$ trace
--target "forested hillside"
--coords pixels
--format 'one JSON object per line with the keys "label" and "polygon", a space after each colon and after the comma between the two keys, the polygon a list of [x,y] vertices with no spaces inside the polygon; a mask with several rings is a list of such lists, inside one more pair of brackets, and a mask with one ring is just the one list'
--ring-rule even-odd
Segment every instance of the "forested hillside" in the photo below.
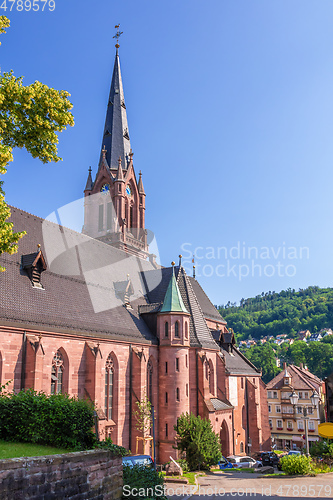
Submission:
{"label": "forested hillside", "polygon": [[[262,377],[265,383],[269,382],[282,368],[284,360],[288,364],[294,364],[298,366],[302,363],[308,367],[309,371],[320,378],[324,378],[333,372],[333,334],[318,342],[315,341],[307,343],[301,340],[297,340],[292,344],[284,343],[279,346],[271,342],[267,342],[262,345],[259,344],[248,349],[241,349],[243,353],[254,365],[262,370]],[[276,359],[280,359],[280,368],[276,366]]]}
{"label": "forested hillside", "polygon": [[287,334],[293,339],[298,331],[308,329],[312,333],[326,327],[333,327],[333,288],[309,287],[298,291],[290,289],[277,293],[269,291],[253,298],[242,299],[239,306],[229,302],[224,306],[219,306],[219,311],[227,322],[229,328],[233,329],[238,341],[246,339],[250,336],[255,340],[267,335]]}

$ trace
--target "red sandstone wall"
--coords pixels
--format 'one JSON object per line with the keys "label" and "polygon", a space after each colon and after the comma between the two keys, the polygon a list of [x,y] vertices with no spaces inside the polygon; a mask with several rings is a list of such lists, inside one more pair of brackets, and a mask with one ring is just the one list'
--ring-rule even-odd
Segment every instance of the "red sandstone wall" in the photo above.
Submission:
{"label": "red sandstone wall", "polygon": [[78,499],[82,500],[91,499],[117,500],[122,498],[122,457],[113,457],[109,451],[103,450],[92,450],[90,451],[34,458],[21,458],[6,460],[0,460],[0,500],[32,500],[38,498],[55,498]]}

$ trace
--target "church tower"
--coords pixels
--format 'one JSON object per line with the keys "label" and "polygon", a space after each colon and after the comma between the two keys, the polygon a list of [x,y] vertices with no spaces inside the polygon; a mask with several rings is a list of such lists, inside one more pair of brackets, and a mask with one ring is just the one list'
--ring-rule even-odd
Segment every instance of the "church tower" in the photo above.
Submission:
{"label": "church tower", "polygon": [[115,59],[106,116],[99,164],[95,180],[93,181],[90,168],[84,193],[85,197],[85,211],[83,232],[88,235],[129,253],[144,258],[148,256],[147,234],[145,227],[145,193],[143,185],[141,171],[137,180],[133,164],[133,153],[131,149],[123,87],[122,82],[118,49],[119,49],[118,39],[121,33],[118,28]]}
{"label": "church tower", "polygon": [[190,315],[186,308],[182,299],[173,268],[171,278],[164,299],[163,304],[157,316],[157,334],[159,341],[159,371],[158,375],[159,397],[159,423],[158,427],[159,445],[159,461],[163,463],[169,460],[170,455],[174,455],[174,447],[176,443],[176,432],[174,428],[181,413],[190,413],[190,373],[189,366],[190,328],[189,324]]}

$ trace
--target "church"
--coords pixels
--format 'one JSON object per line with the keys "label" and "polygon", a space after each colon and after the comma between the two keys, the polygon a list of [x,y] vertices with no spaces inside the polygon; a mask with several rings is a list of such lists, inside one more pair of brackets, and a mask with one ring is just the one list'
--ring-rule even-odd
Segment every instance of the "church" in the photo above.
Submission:
{"label": "church", "polygon": [[[100,439],[107,437],[135,453],[139,435],[133,413],[137,407],[136,403],[147,397],[155,408],[156,462],[163,463],[177,457],[175,424],[183,412],[191,412],[211,421],[213,429],[220,437],[223,456],[252,453],[270,449],[271,443],[266,388],[261,379],[261,371],[251,364],[236,348],[234,336],[195,278],[184,271],[181,256],[168,267],[160,266],[151,250],[153,236],[145,227],[145,193],[141,172],[138,177],[134,168],[117,42],[116,52],[98,168],[94,177],[90,168],[84,192],[84,225],[81,233],[67,228],[60,212],[45,220],[11,206],[11,218],[15,230],[28,232],[19,243],[19,252],[13,255],[1,254],[0,261],[6,271],[0,274],[0,385],[10,381],[9,388],[16,391],[29,388],[47,393],[63,393],[91,400],[95,404]],[[140,442],[139,453],[150,452],[151,442]]]}

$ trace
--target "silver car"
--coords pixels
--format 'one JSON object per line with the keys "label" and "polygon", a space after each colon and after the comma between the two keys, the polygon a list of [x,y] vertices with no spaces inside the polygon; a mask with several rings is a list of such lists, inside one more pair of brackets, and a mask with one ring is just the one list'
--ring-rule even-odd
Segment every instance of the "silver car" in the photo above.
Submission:
{"label": "silver car", "polygon": [[262,463],[248,456],[237,456],[233,455],[226,458],[231,463],[232,463],[234,468],[255,468],[262,467]]}

